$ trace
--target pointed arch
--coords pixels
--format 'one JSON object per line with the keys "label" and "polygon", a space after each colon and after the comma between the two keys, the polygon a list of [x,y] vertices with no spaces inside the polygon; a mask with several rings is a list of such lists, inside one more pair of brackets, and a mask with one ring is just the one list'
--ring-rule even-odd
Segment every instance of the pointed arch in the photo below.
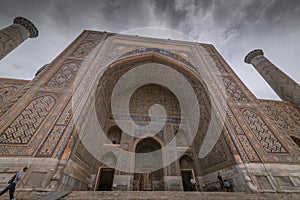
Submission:
{"label": "pointed arch", "polygon": [[186,154],[182,156],[179,161],[180,167],[180,169],[193,169],[194,167],[194,159],[189,156],[189,155]]}
{"label": "pointed arch", "polygon": [[189,140],[188,133],[181,129],[178,129],[175,133],[176,139],[176,143],[177,147],[188,147],[190,143]]}
{"label": "pointed arch", "polygon": [[108,139],[110,140],[112,144],[120,144],[121,140],[122,130],[116,125],[108,129],[107,134]]}

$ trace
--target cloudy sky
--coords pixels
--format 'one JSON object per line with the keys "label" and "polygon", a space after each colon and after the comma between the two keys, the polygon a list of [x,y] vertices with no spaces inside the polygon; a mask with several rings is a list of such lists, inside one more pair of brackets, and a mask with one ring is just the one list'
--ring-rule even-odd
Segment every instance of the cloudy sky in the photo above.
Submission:
{"label": "cloudy sky", "polygon": [[279,99],[276,95],[250,64],[245,64],[243,60],[246,54],[257,47],[264,50],[265,56],[296,81],[300,84],[300,1],[296,0],[212,0],[131,0],[51,0],[46,1],[38,0],[0,0],[0,29],[10,25],[16,16],[23,16],[31,20],[37,27],[39,31],[39,38],[29,39],[7,56],[0,61],[0,77],[24,79],[32,79],[36,71],[43,65],[50,62],[61,52],[85,29],[120,33],[125,31],[145,27],[158,27],[178,31],[188,36],[194,41],[213,44],[246,85],[258,98],[271,99]]}

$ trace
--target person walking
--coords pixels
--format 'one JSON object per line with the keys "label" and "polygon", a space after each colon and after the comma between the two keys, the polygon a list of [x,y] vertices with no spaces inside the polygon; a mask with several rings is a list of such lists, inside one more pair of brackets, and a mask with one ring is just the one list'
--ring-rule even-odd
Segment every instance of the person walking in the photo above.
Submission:
{"label": "person walking", "polygon": [[0,192],[0,196],[1,196],[8,191],[9,191],[10,199],[11,200],[15,199],[14,198],[14,194],[16,185],[20,180],[24,173],[27,171],[28,167],[24,167],[23,169],[19,171],[16,175],[12,177],[8,183],[10,184],[4,189],[4,190]]}
{"label": "person walking", "polygon": [[221,177],[220,172],[218,172],[217,177],[218,180],[220,184],[221,188],[221,190],[224,190],[224,182],[222,176]]}
{"label": "person walking", "polygon": [[230,192],[230,189],[231,185],[229,181],[228,180],[224,180],[224,186],[227,192]]}

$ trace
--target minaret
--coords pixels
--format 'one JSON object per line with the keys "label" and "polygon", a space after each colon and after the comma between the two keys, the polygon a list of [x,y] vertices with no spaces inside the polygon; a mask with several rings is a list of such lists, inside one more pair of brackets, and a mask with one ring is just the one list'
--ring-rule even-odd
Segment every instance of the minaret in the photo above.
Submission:
{"label": "minaret", "polygon": [[298,84],[287,75],[279,69],[265,57],[263,51],[259,49],[258,49],[251,51],[245,58],[245,63],[252,64],[255,68],[262,76],[268,83],[271,87],[277,94],[282,100],[291,102],[292,103],[300,109],[300,88],[299,84]]}
{"label": "minaret", "polygon": [[38,36],[38,31],[34,24],[30,21],[27,19],[23,17],[16,17],[13,22],[13,24],[1,30],[0,31],[0,60],[18,46],[29,37],[34,38]]}

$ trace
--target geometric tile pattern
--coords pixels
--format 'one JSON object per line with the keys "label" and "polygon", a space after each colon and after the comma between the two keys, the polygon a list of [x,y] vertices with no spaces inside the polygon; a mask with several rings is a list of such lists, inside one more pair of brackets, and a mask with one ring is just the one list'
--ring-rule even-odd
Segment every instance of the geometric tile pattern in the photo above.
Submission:
{"label": "geometric tile pattern", "polygon": [[68,87],[76,75],[82,62],[82,61],[71,60],[69,59],[67,60],[66,60],[62,67],[59,70],[51,79],[47,84],[47,86],[60,87]]}
{"label": "geometric tile pattern", "polygon": [[25,38],[22,37],[22,29],[21,29],[16,25],[12,25],[10,26],[5,28],[1,30],[0,35],[0,48],[1,52],[0,53],[0,57],[1,59],[5,56],[11,51],[24,41]]}
{"label": "geometric tile pattern", "polygon": [[264,112],[268,114],[268,115],[276,125],[279,128],[284,131],[288,133],[294,133],[298,134],[300,130],[300,118],[299,114],[298,116],[296,115],[300,113],[295,110],[291,111],[291,107],[284,104],[279,104],[271,102],[269,103],[270,102],[263,104],[262,104],[261,108],[262,108]]}
{"label": "geometric tile pattern", "polygon": [[213,55],[217,54],[217,53],[213,47],[212,45],[208,44],[204,44],[202,43],[201,45],[209,55]]}
{"label": "geometric tile pattern", "polygon": [[235,81],[229,78],[225,77],[223,79],[224,85],[228,93],[231,97],[233,101],[246,102],[248,102],[249,101],[245,95],[235,82]]}
{"label": "geometric tile pattern", "polygon": [[274,101],[263,101],[260,106],[264,112],[269,116],[272,121],[281,131],[282,135],[284,135],[290,142],[293,146],[293,149],[297,149],[300,153],[300,149],[299,147],[291,137],[292,136],[298,138],[300,138],[300,114],[296,107],[295,107],[290,104],[283,103],[279,103]]}
{"label": "geometric tile pattern", "polygon": [[249,140],[246,135],[237,135],[239,141],[242,145],[242,146],[246,153],[251,163],[252,162],[260,162],[260,160]]}
{"label": "geometric tile pattern", "polygon": [[[244,148],[244,151],[240,150],[240,145],[236,145],[236,147],[239,153],[242,154],[241,157],[245,162],[244,155],[245,153],[251,162],[260,162],[260,160],[257,154],[243,130],[231,112],[227,112],[228,119],[227,117],[227,119],[229,123],[234,131],[236,136],[242,147],[243,150]],[[233,137],[233,141],[235,141]]]}
{"label": "geometric tile pattern", "polygon": [[9,99],[11,97],[16,93],[18,89],[16,88],[18,87],[12,86],[5,86],[7,87],[0,88],[0,107],[2,107]]}
{"label": "geometric tile pattern", "polygon": [[15,79],[0,79],[0,116],[2,116],[10,107],[16,103],[16,102],[22,95],[21,91],[24,91],[24,89],[29,82],[32,82],[30,81],[26,81],[22,80],[22,81]]}
{"label": "geometric tile pattern", "polygon": [[263,108],[263,109],[275,123],[279,127],[285,129],[290,129],[290,125],[285,122],[285,121],[277,111],[278,110],[276,110],[272,107],[268,105],[265,105],[261,107]]}
{"label": "geometric tile pattern", "polygon": [[225,73],[226,71],[222,64],[221,63],[217,55],[210,55],[214,62],[216,67],[217,67],[217,70],[221,73]]}
{"label": "geometric tile pattern", "polygon": [[96,42],[88,41],[83,41],[73,54],[71,55],[72,57],[81,58],[85,58],[94,48],[97,44]]}
{"label": "geometric tile pattern", "polygon": [[5,113],[12,107],[13,107],[22,96],[38,81],[39,77],[35,77],[30,81],[26,81],[22,80],[23,81],[19,82],[20,80],[14,80],[12,79],[7,81],[7,83],[4,79],[4,84],[2,87],[1,84],[2,81],[0,81],[0,87],[2,88],[6,86],[12,86],[17,88],[17,90],[14,94],[7,97],[5,101],[6,101],[0,110],[0,116],[1,116]]}
{"label": "geometric tile pattern", "polygon": [[129,52],[127,52],[120,56],[119,59],[122,58],[130,56],[144,54],[149,53],[153,53],[161,55],[175,60],[184,64],[192,69],[196,70],[197,72],[197,67],[196,67],[183,57],[179,55],[176,53],[171,52],[164,49],[156,48],[147,48],[141,47],[143,48],[137,48]]}
{"label": "geometric tile pattern", "polygon": [[1,31],[0,36],[0,47],[1,51],[8,51],[8,53],[10,49],[14,48],[17,44],[15,44],[14,40],[15,39],[8,36],[10,35],[6,33],[2,33]]}
{"label": "geometric tile pattern", "polygon": [[52,129],[47,138],[45,141],[37,154],[37,156],[50,157],[51,157],[55,149],[58,144],[59,139],[60,139],[64,132],[66,128],[66,126],[60,125],[55,125]]}
{"label": "geometric tile pattern", "polygon": [[50,95],[46,95],[37,98],[31,101],[31,102],[19,115],[10,125],[0,136],[0,143],[11,144],[27,144],[34,134],[37,129],[51,110],[54,105],[56,101],[54,97]]}
{"label": "geometric tile pattern", "polygon": [[57,146],[67,126],[71,119],[72,115],[72,111],[71,100],[70,102],[66,107],[64,111],[61,115],[59,119],[54,126],[41,147],[40,148],[37,154],[37,156],[47,157],[51,157]]}
{"label": "geometric tile pattern", "polygon": [[87,39],[100,40],[102,39],[104,34],[103,33],[95,32],[90,32],[87,37]]}
{"label": "geometric tile pattern", "polygon": [[287,153],[286,149],[285,149],[269,128],[261,118],[260,116],[259,116],[254,112],[248,109],[247,109],[242,112],[242,113],[245,120],[256,137],[258,139],[259,143],[267,153]]}
{"label": "geometric tile pattern", "polygon": [[214,64],[214,66],[216,66],[218,71],[221,73],[227,73],[227,71],[224,67],[221,61],[222,60],[218,53],[219,52],[216,52],[213,46],[208,44],[201,44],[201,45],[209,55],[208,57],[207,55],[208,62],[211,58],[213,60]]}

